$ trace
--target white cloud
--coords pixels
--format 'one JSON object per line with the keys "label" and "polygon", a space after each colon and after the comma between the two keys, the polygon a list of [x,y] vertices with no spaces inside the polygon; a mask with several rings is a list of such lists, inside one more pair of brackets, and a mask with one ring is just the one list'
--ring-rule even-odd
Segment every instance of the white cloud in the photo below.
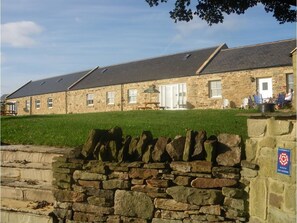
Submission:
{"label": "white cloud", "polygon": [[43,28],[37,24],[31,21],[19,21],[21,22],[16,22],[1,24],[2,34],[2,40],[1,38],[2,43],[8,44],[14,47],[29,47],[34,45],[38,42],[33,38],[33,36],[42,32]]}

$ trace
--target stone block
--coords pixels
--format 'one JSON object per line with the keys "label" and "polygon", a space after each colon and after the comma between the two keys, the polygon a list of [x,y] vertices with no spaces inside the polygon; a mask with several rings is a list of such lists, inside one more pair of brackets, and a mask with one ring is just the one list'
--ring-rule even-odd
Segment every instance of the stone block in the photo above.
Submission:
{"label": "stone block", "polygon": [[172,170],[181,172],[186,173],[211,173],[212,165],[212,163],[207,161],[194,161],[190,162],[171,162],[170,164],[170,168],[171,166]]}
{"label": "stone block", "polygon": [[186,176],[177,176],[174,180],[173,182],[178,185],[181,186],[189,186],[192,179],[192,177]]}
{"label": "stone block", "polygon": [[74,171],[73,175],[73,179],[76,180],[86,180],[93,181],[102,180],[106,180],[107,178],[107,176],[102,174],[92,173],[87,172],[79,170],[75,170],[77,171]]}
{"label": "stone block", "polygon": [[146,181],[147,185],[152,187],[163,188],[167,188],[169,185],[169,181],[167,180],[151,179],[147,180]]}
{"label": "stone block", "polygon": [[73,202],[73,210],[76,212],[94,213],[97,215],[106,215],[113,214],[114,210],[113,208],[107,207],[101,207],[84,203],[79,203],[75,202],[74,204]]}
{"label": "stone block", "polygon": [[166,146],[171,140],[170,138],[164,137],[159,137],[156,143],[152,152],[152,158],[154,162],[164,162],[169,160],[169,155],[166,150]]}
{"label": "stone block", "polygon": [[289,134],[293,126],[292,122],[287,120],[275,120],[275,118],[269,118],[267,122],[268,134],[271,136],[277,136]]}
{"label": "stone block", "polygon": [[155,207],[159,209],[165,210],[178,211],[194,210],[198,210],[200,207],[196,205],[192,205],[187,203],[179,202],[173,199],[155,198],[154,203]]}
{"label": "stone block", "polygon": [[285,186],[284,195],[284,206],[286,211],[290,213],[296,213],[296,185],[294,185],[290,184],[292,185],[287,185]]}
{"label": "stone block", "polygon": [[276,146],[276,139],[273,137],[268,136],[266,137],[265,137],[261,139],[260,139],[258,144],[260,148],[263,147],[275,148]]}
{"label": "stone block", "polygon": [[153,218],[152,223],[181,223],[181,221],[179,220],[165,219],[157,218]]}
{"label": "stone block", "polygon": [[193,152],[191,156],[192,159],[195,160],[204,160],[206,155],[205,152],[204,147],[204,143],[207,138],[206,132],[205,130],[201,130],[203,131],[199,131],[196,135],[195,133],[195,143]]}
{"label": "stone block", "polygon": [[246,160],[251,162],[255,161],[258,147],[258,141],[253,139],[247,139],[245,145],[245,152]]}
{"label": "stone block", "polygon": [[252,163],[252,162],[246,160],[242,160],[241,162],[241,166],[244,168],[246,168],[254,170],[258,170],[259,168],[259,167],[256,163]]}
{"label": "stone block", "polygon": [[258,175],[258,171],[256,170],[254,170],[246,168],[242,168],[242,170],[240,172],[241,176],[244,177],[249,178],[253,178],[257,176]]}
{"label": "stone block", "polygon": [[267,199],[268,201],[267,195],[268,191],[267,184],[265,179],[257,178],[259,179],[255,179],[251,180],[250,184],[249,203],[249,215],[257,217],[261,219],[266,219],[267,217]]}
{"label": "stone block", "polygon": [[187,130],[186,134],[185,143],[183,154],[183,156],[182,160],[185,161],[190,161],[191,157],[193,153],[195,142],[195,137],[197,134],[198,133],[192,130]]}
{"label": "stone block", "polygon": [[179,220],[184,220],[182,219],[186,218],[190,216],[184,212],[178,211],[162,210],[161,209],[160,217],[163,219]]}
{"label": "stone block", "polygon": [[264,118],[264,120],[256,119],[252,119],[250,117],[247,121],[248,132],[248,136],[251,138],[263,137],[265,134],[267,127],[267,122]]}
{"label": "stone block", "polygon": [[222,189],[222,193],[225,197],[238,198],[242,198],[243,194],[243,190],[242,189],[234,188],[227,187],[223,187]]}
{"label": "stone block", "polygon": [[218,142],[227,146],[228,147],[239,147],[241,144],[241,137],[239,135],[229,134],[219,134],[217,138],[218,138]]}
{"label": "stone block", "polygon": [[111,173],[108,177],[109,179],[113,179],[128,180],[129,178],[129,174],[125,172],[121,172],[115,171]]}
{"label": "stone block", "polygon": [[221,178],[234,179],[239,179],[240,177],[240,170],[239,168],[231,167],[220,166],[218,167],[213,167],[212,170],[212,175],[217,178]]}
{"label": "stone block", "polygon": [[156,178],[158,174],[158,170],[156,169],[145,169],[135,168],[131,168],[131,170],[129,172],[129,177],[132,178],[147,179],[152,178]]}
{"label": "stone block", "polygon": [[296,218],[296,213],[292,214],[285,212],[276,208],[270,207],[268,210],[267,222],[272,223],[278,223],[282,222],[287,223],[295,223],[297,219]]}
{"label": "stone block", "polygon": [[206,154],[206,158],[205,156],[206,161],[213,162],[215,162],[216,158],[216,152],[217,140],[206,140],[204,143],[204,147]]}
{"label": "stone block", "polygon": [[91,196],[87,198],[88,203],[92,205],[104,207],[112,207],[114,202],[113,203],[113,199],[109,199],[101,197]]}
{"label": "stone block", "polygon": [[224,201],[224,205],[232,208],[238,210],[244,211],[245,209],[244,200],[242,199],[238,199],[227,197],[225,197]]}
{"label": "stone block", "polygon": [[185,143],[185,137],[181,136],[174,138],[169,144],[166,145],[166,150],[170,157],[173,161],[181,161],[183,156],[183,154]]}
{"label": "stone block", "polygon": [[283,200],[284,202],[283,196],[272,193],[269,193],[269,205],[279,209],[281,209],[283,205]]}
{"label": "stone block", "polygon": [[227,166],[235,166],[240,164],[241,160],[241,147],[227,147],[223,144],[219,144],[218,149],[218,155],[216,159],[218,165]]}
{"label": "stone block", "polygon": [[173,187],[167,188],[166,193],[173,197],[174,200],[178,202],[187,203],[195,205],[207,205],[220,204],[223,198],[220,190],[205,190],[194,188],[179,186],[175,186]]}
{"label": "stone block", "polygon": [[54,190],[53,193],[54,196],[57,201],[62,202],[81,202],[85,201],[86,198],[85,194],[72,191],[64,190]]}
{"label": "stone block", "polygon": [[161,162],[157,163],[152,163],[144,164],[143,168],[148,169],[163,169],[168,168],[168,164],[164,162],[159,163]]}
{"label": "stone block", "polygon": [[154,187],[147,185],[134,185],[136,186],[132,186],[131,189],[133,191],[135,191],[147,193],[154,193],[165,192],[165,189],[164,188],[160,188]]}
{"label": "stone block", "polygon": [[199,213],[214,215],[220,216],[221,214],[221,206],[219,205],[211,205],[209,206],[202,206],[199,211]]}
{"label": "stone block", "polygon": [[237,181],[237,180],[232,179],[228,179],[210,178],[196,178],[191,182],[191,186],[197,188],[214,188],[229,187],[236,186],[238,182]]}
{"label": "stone block", "polygon": [[89,133],[88,137],[82,149],[81,154],[86,158],[93,155],[93,152],[97,144],[102,136],[107,134],[107,130],[93,129],[89,132]]}
{"label": "stone block", "polygon": [[129,189],[131,185],[130,181],[126,181],[117,179],[113,179],[111,180],[107,180],[103,181],[103,189]]}
{"label": "stone block", "polygon": [[136,217],[146,219],[152,219],[153,217],[154,206],[152,201],[150,197],[149,198],[146,194],[139,192],[133,192],[129,191],[117,190],[115,194],[115,204],[114,206],[115,210],[115,214],[120,215],[132,217]]}

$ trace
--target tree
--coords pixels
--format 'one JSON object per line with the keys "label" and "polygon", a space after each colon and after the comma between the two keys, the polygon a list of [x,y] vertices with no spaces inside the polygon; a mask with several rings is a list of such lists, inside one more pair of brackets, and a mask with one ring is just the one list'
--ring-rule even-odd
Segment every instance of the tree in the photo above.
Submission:
{"label": "tree", "polygon": [[[282,24],[288,22],[296,22],[296,0],[197,0],[197,4],[195,7],[191,4],[191,0],[175,0],[175,6],[173,10],[169,12],[171,18],[175,20],[175,22],[180,21],[188,21],[192,20],[194,15],[199,17],[204,20],[210,25],[218,23],[222,23],[224,19],[224,14],[230,14],[234,13],[239,14],[244,14],[247,9],[255,6],[260,3],[263,5],[266,12],[273,12],[273,16]],[[158,3],[167,3],[168,0],[145,0],[151,7],[160,5]]]}

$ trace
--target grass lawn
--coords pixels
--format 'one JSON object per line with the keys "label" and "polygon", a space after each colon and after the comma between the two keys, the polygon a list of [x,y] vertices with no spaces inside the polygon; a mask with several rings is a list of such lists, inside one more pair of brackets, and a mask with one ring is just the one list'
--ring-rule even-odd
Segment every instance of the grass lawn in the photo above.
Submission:
{"label": "grass lawn", "polygon": [[247,137],[247,131],[246,116],[236,116],[240,113],[246,113],[246,110],[196,110],[174,111],[139,111],[117,112],[92,113],[86,114],[51,115],[31,116],[1,117],[1,142],[11,144],[26,144],[45,145],[63,147],[74,147],[84,143],[90,130],[94,128],[103,129],[109,129],[113,127],[118,126],[122,128],[124,135],[139,136],[143,130],[147,130],[151,131],[154,137],[164,136],[173,137],[177,135],[185,135],[186,129],[201,130],[206,130],[207,136],[214,135],[221,133],[228,133],[241,135],[244,141]]}

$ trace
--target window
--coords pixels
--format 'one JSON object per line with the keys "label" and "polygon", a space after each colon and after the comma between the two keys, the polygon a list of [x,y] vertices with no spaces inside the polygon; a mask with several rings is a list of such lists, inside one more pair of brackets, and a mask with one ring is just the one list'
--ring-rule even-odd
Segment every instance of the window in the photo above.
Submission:
{"label": "window", "polygon": [[107,104],[114,104],[115,102],[115,92],[107,92]]}
{"label": "window", "polygon": [[220,80],[215,80],[217,81],[210,81],[209,84],[209,92],[210,98],[217,98],[222,96],[222,92],[220,91],[222,91],[221,82]]}
{"label": "window", "polygon": [[30,110],[30,100],[26,100],[25,103],[25,108],[27,111]]}
{"label": "window", "polygon": [[87,94],[86,98],[86,102],[87,106],[93,106],[94,102],[94,95],[92,94]]}
{"label": "window", "polygon": [[294,83],[293,74],[288,74],[286,75],[286,79],[287,93],[289,89],[294,89]]}
{"label": "window", "polygon": [[136,103],[137,101],[137,90],[135,89],[131,89],[129,90],[128,91],[128,103]]}
{"label": "window", "polygon": [[36,109],[40,109],[40,107],[41,103],[39,99],[36,99],[35,102],[35,107]]}
{"label": "window", "polygon": [[48,108],[52,108],[53,106],[53,99],[52,98],[48,98],[47,100],[47,104]]}

